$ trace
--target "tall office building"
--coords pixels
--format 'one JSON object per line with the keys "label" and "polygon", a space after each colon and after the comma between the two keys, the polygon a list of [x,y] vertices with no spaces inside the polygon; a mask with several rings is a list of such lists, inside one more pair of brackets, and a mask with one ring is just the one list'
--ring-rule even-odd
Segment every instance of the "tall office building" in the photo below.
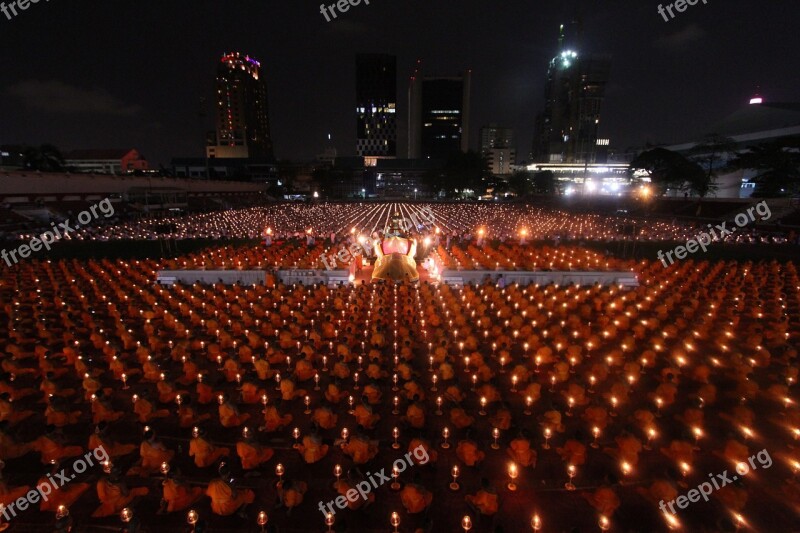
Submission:
{"label": "tall office building", "polygon": [[223,55],[218,66],[216,89],[216,119],[217,125],[215,134],[208,140],[207,153],[208,158],[273,158],[273,148],[269,120],[266,81],[262,74],[261,65],[255,58],[236,52]]}
{"label": "tall office building", "polygon": [[422,158],[445,159],[457,151],[466,152],[469,146],[471,71],[456,77],[422,77],[419,63],[417,69],[411,78],[409,89],[409,159]]}
{"label": "tall office building", "polygon": [[507,175],[511,173],[511,165],[515,165],[516,152],[514,146],[513,129],[500,127],[495,124],[488,125],[480,129],[481,145],[481,153],[487,161],[490,171],[494,175]]}
{"label": "tall office building", "polygon": [[397,157],[397,121],[396,117],[397,99],[396,56],[384,54],[357,54],[356,60],[357,154],[366,158],[369,165],[373,165],[377,158]]}
{"label": "tall office building", "polygon": [[598,159],[598,130],[600,122],[600,113],[606,85],[610,75],[611,61],[609,56],[587,54],[584,46],[580,22],[574,21],[560,27],[558,53],[550,62],[545,89],[545,110],[537,116],[532,154],[533,160],[537,162],[574,163],[590,163],[603,162]]}

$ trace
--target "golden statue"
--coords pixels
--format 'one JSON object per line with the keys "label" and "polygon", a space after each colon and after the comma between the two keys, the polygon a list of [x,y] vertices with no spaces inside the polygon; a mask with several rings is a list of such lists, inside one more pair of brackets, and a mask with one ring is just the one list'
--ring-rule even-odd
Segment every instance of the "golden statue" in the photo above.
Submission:
{"label": "golden statue", "polygon": [[404,225],[404,220],[396,212],[392,218],[391,223],[384,233],[384,237],[375,243],[374,248],[376,259],[372,276],[372,280],[410,281],[415,282],[419,280],[415,259],[417,244],[415,240],[407,236]]}

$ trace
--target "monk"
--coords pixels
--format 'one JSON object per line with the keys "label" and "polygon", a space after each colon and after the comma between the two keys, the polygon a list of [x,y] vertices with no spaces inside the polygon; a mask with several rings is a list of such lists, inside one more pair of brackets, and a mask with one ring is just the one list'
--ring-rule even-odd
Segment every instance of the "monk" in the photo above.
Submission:
{"label": "monk", "polygon": [[237,427],[249,420],[250,416],[248,413],[240,414],[237,408],[225,394],[221,395],[222,399],[218,409],[220,421],[221,425],[226,428]]}
{"label": "monk", "polygon": [[132,468],[127,475],[137,475],[145,477],[151,475],[160,471],[162,463],[169,463],[173,460],[175,452],[167,449],[161,441],[156,438],[155,432],[151,429],[147,429],[144,433],[139,449],[141,459],[139,465]]}
{"label": "monk", "polygon": [[324,401],[320,407],[316,408],[312,416],[312,422],[321,428],[326,430],[330,430],[336,428],[338,421],[338,416],[333,411],[330,405],[325,402]]}
{"label": "monk", "polygon": [[77,423],[82,413],[81,411],[69,411],[65,402],[62,398],[55,396],[48,399],[48,405],[45,411],[46,424],[54,426],[58,428],[62,428]]}
{"label": "monk", "polygon": [[303,500],[303,497],[307,490],[307,483],[295,481],[289,478],[285,478],[279,485],[277,489],[277,496],[280,505],[287,508],[287,516],[290,516],[293,509],[301,504]]}
{"label": "monk", "polygon": [[179,472],[173,473],[171,470],[167,475],[162,485],[163,495],[160,508],[159,513],[167,512],[168,513],[185,510],[200,499],[204,495],[204,491],[203,487],[193,487],[183,482],[179,477]]}
{"label": "monk", "polygon": [[252,470],[269,461],[274,454],[274,450],[260,445],[255,438],[252,431],[245,427],[242,432],[242,440],[236,443],[237,454],[240,458],[243,470]]}
{"label": "monk", "polygon": [[166,409],[156,410],[153,405],[148,399],[149,393],[144,389],[138,396],[137,400],[134,404],[134,412],[137,416],[139,423],[146,424],[157,418],[166,418],[170,416],[170,412]]}
{"label": "monk", "polygon": [[480,490],[474,495],[466,495],[465,498],[467,504],[474,512],[484,516],[492,516],[496,514],[499,508],[499,498],[496,489],[492,487],[488,479],[482,477]]}
{"label": "monk", "polygon": [[62,444],[54,426],[48,426],[45,430],[45,434],[30,443],[30,449],[41,453],[41,460],[42,464],[52,464],[60,462],[63,458],[74,457],[82,454],[83,450],[81,446],[67,446]]}
{"label": "monk", "polygon": [[[43,474],[37,482],[37,486],[48,485],[52,488],[52,492],[48,496],[47,500],[41,499],[40,510],[43,512],[48,511],[55,512],[61,504],[67,508],[71,507],[83,494],[91,488],[91,483],[71,481],[70,483],[62,485],[59,483],[50,483],[47,475]],[[55,479],[55,474],[60,471],[58,465],[52,466],[48,465],[49,479]]]}
{"label": "monk", "polygon": [[259,431],[273,432],[286,426],[292,422],[293,418],[291,414],[281,415],[278,409],[281,404],[281,399],[276,399],[274,404],[267,405],[263,411],[266,425],[259,427]]}
{"label": "monk", "polygon": [[325,457],[329,450],[329,446],[323,443],[315,429],[309,434],[304,436],[302,442],[297,447],[298,452],[300,453],[307,464],[312,464],[319,461]]}
{"label": "monk", "polygon": [[[422,454],[422,459],[418,459],[413,453],[410,458],[416,465],[422,465],[431,463],[435,463],[438,459],[438,452],[432,447],[430,442],[420,437],[411,438],[408,448],[408,452],[412,452],[417,449],[421,449],[425,451],[425,454]],[[423,462],[426,456],[429,460]]]}
{"label": "monk", "polygon": [[612,516],[621,503],[619,498],[614,490],[609,486],[601,486],[592,493],[586,492],[581,494],[599,514],[608,517]]}
{"label": "monk", "polygon": [[243,518],[247,516],[245,510],[247,505],[253,503],[255,496],[254,492],[250,489],[238,490],[229,482],[230,476],[230,471],[227,466],[222,465],[219,470],[220,476],[210,482],[206,490],[206,495],[210,497],[211,501],[211,508],[213,513],[222,516],[229,516],[238,513]]}
{"label": "monk", "polygon": [[108,423],[115,422],[121,419],[126,414],[122,411],[117,412],[113,410],[110,399],[107,398],[103,389],[99,389],[95,394],[95,400],[92,402],[91,407],[93,419],[93,423],[97,425],[103,422]]}
{"label": "monk", "polygon": [[355,409],[354,415],[358,425],[365,429],[373,429],[381,417],[377,414],[373,414],[372,409],[369,404],[367,396],[362,396],[362,402]]}
{"label": "monk", "polygon": [[511,441],[507,450],[507,453],[512,460],[514,462],[524,467],[536,467],[537,453],[531,446],[531,442],[528,436],[527,431],[521,430],[516,438]]}
{"label": "monk", "polygon": [[178,417],[180,428],[188,428],[199,424],[211,418],[211,413],[205,413],[199,416],[192,404],[191,397],[187,395],[185,396],[181,396],[181,403],[178,409]]}
{"label": "monk", "polygon": [[[347,492],[351,490],[355,490],[358,483],[364,481],[366,481],[363,476],[359,476],[359,472],[355,471],[350,471],[347,479],[342,479],[334,483],[335,488],[339,495],[346,497]],[[365,509],[375,501],[375,494],[370,491],[366,499],[359,497],[354,500],[347,499],[347,506],[350,510],[357,511],[360,509]]]}
{"label": "monk", "polygon": [[563,447],[556,448],[557,452],[564,462],[570,465],[579,466],[585,464],[586,460],[586,447],[582,442],[582,434],[577,430],[574,437],[566,441]]}
{"label": "monk", "polygon": [[29,418],[35,414],[35,412],[30,410],[20,411],[16,410],[9,393],[0,393],[0,422],[6,422],[13,426]]}
{"label": "monk", "polygon": [[409,514],[418,514],[425,510],[431,503],[433,499],[433,494],[421,485],[413,483],[407,483],[402,489],[400,495],[402,504]]}
{"label": "monk", "polygon": [[203,428],[198,428],[198,430],[193,432],[193,438],[190,440],[189,455],[194,458],[195,465],[199,468],[206,468],[212,465],[222,457],[227,457],[230,452],[228,448],[222,447],[218,448],[207,441],[204,437],[206,432]]}
{"label": "monk", "polygon": [[94,432],[89,436],[88,449],[93,450],[101,448],[105,450],[108,455],[112,458],[121,457],[133,453],[136,449],[135,444],[118,444],[111,439],[107,431],[109,425],[105,422],[100,422],[96,427]]}
{"label": "monk", "polygon": [[415,399],[408,407],[405,415],[402,419],[411,427],[417,429],[423,429],[425,426],[425,411],[421,403]]}
{"label": "monk", "polygon": [[470,467],[475,466],[484,460],[486,456],[485,452],[480,451],[476,442],[468,437],[466,439],[459,441],[456,450],[456,456],[465,464]]}
{"label": "monk", "polygon": [[342,450],[346,455],[350,456],[355,464],[364,464],[376,456],[378,452],[378,447],[365,436],[360,434],[356,434],[349,438],[346,442],[341,445]]}
{"label": "monk", "polygon": [[119,468],[113,467],[110,474],[97,482],[97,494],[101,504],[92,515],[93,518],[99,518],[111,516],[118,514],[122,509],[129,505],[134,498],[148,494],[149,489],[145,487],[137,488],[130,490],[121,478]]}

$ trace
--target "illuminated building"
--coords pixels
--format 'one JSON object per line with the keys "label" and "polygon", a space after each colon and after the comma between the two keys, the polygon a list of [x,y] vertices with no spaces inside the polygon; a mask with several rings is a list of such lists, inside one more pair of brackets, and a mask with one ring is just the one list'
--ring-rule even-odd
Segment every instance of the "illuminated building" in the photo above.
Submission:
{"label": "illuminated building", "polygon": [[206,153],[209,158],[234,158],[273,157],[273,146],[270,131],[266,82],[262,74],[261,65],[256,59],[238,52],[223,55],[218,66],[216,90],[216,118],[217,126],[214,138],[209,140]]}
{"label": "illuminated building", "polygon": [[611,62],[609,56],[587,55],[581,44],[581,24],[574,21],[560,28],[558,54],[550,61],[545,89],[545,108],[537,117],[532,153],[533,161],[548,163],[603,163],[598,156],[598,134],[601,106],[610,73]]}
{"label": "illuminated building", "polygon": [[419,66],[410,80],[409,95],[409,159],[425,158],[444,159],[458,151],[467,152],[469,145],[471,70],[457,77],[422,77]]}
{"label": "illuminated building", "polygon": [[397,100],[396,81],[396,56],[384,54],[357,54],[356,59],[357,154],[372,161],[382,157],[395,157],[397,153],[397,130],[396,107]]}
{"label": "illuminated building", "polygon": [[513,130],[508,128],[503,128],[493,124],[481,128],[481,153],[486,158],[491,173],[498,176],[512,174],[512,167],[515,163],[516,152],[513,143]]}

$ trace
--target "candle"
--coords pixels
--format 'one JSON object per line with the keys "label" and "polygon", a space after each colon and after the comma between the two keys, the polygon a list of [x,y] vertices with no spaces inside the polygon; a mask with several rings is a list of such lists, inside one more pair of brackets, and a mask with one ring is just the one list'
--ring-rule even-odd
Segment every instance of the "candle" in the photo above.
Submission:
{"label": "candle", "polygon": [[531,527],[535,533],[541,530],[541,522],[540,518],[538,514],[534,514],[531,520]]}
{"label": "candle", "polygon": [[576,474],[576,465],[569,464],[567,470],[569,481],[565,484],[565,488],[570,491],[576,488],[572,481]]}
{"label": "candle", "polygon": [[457,482],[457,478],[459,474],[459,469],[457,465],[454,465],[451,470],[451,474],[453,478],[453,481],[449,484],[450,489],[455,491],[459,489],[460,487]]}
{"label": "candle", "polygon": [[550,446],[548,441],[551,436],[551,431],[549,428],[545,428],[544,431],[545,442],[542,447],[544,448],[542,449],[550,449]]}
{"label": "candle", "polygon": [[484,409],[487,403],[487,401],[486,397],[481,396],[480,401],[481,408],[479,412],[480,415],[486,415],[486,413]]}
{"label": "candle", "polygon": [[507,488],[511,491],[517,491],[517,485],[515,484],[515,480],[518,476],[518,469],[516,463],[510,463],[508,469],[508,473],[510,480],[508,484],[507,483]]}
{"label": "candle", "polygon": [[597,440],[601,432],[600,428],[596,426],[592,428],[592,431],[594,439],[590,446],[595,449],[599,448],[599,443],[598,445]]}
{"label": "candle", "polygon": [[496,450],[500,448],[498,441],[497,443],[500,434],[500,430],[499,429],[495,427],[492,431],[492,436],[494,440],[495,441],[491,444],[491,448]]}
{"label": "candle", "polygon": [[463,528],[465,532],[468,532],[472,527],[472,523],[471,518],[467,515],[465,515],[462,519],[461,523],[461,527]]}
{"label": "candle", "polygon": [[450,433],[449,429],[445,426],[442,431],[442,435],[444,440],[440,446],[444,449],[448,449],[450,446],[448,440]]}
{"label": "candle", "polygon": [[394,443],[392,444],[392,448],[394,449],[398,449],[400,448],[400,444],[398,442],[399,433],[399,429],[398,427],[394,427],[392,431],[392,435],[394,439]]}

